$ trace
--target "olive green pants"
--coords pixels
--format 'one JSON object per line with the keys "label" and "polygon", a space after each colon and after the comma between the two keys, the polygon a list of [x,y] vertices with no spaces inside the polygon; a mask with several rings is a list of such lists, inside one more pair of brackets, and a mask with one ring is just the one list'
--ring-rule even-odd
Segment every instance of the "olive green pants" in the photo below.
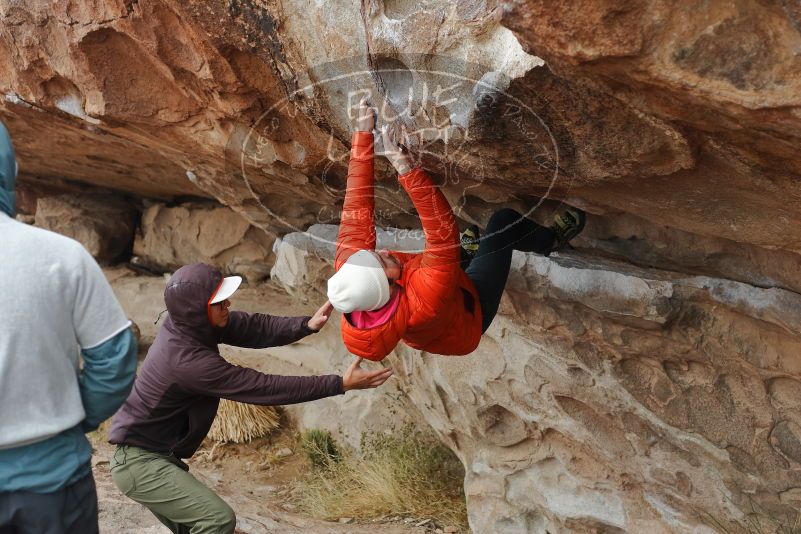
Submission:
{"label": "olive green pants", "polygon": [[233,510],[216,494],[179,465],[174,458],[168,455],[150,452],[134,446],[121,445],[117,447],[110,461],[112,478],[116,486],[128,497],[148,508],[158,519],[175,534],[230,534],[234,532],[236,520]]}

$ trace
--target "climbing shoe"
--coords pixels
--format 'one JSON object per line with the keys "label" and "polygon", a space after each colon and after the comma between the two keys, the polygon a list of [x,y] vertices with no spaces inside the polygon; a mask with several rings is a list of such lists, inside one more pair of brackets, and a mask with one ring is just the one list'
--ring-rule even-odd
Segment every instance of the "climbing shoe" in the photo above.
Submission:
{"label": "climbing shoe", "polygon": [[474,224],[460,234],[460,265],[463,270],[466,270],[475,256],[479,247],[479,238],[480,236],[478,227]]}
{"label": "climbing shoe", "polygon": [[477,252],[479,247],[480,233],[478,226],[472,225],[460,234],[460,242],[462,250],[470,257],[474,257]]}
{"label": "climbing shoe", "polygon": [[554,216],[554,224],[550,227],[556,234],[553,250],[558,250],[563,248],[584,229],[586,220],[586,216],[584,212],[578,208],[568,207],[565,211]]}

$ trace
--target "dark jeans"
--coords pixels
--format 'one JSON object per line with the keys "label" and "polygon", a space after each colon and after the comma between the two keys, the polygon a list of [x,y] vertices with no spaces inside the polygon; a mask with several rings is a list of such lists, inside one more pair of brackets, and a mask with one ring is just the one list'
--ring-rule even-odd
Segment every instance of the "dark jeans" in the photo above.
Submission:
{"label": "dark jeans", "polygon": [[525,218],[515,210],[505,208],[494,213],[489,221],[485,232],[481,237],[478,251],[466,267],[465,272],[472,281],[478,292],[483,316],[482,332],[486,332],[497,313],[501,298],[508,278],[513,250],[549,255],[552,249],[555,237],[554,231]]}
{"label": "dark jeans", "polygon": [[36,493],[24,491],[0,492],[0,534],[98,534],[98,509],[95,483],[91,473],[88,475],[74,483],[58,491],[50,493]]}

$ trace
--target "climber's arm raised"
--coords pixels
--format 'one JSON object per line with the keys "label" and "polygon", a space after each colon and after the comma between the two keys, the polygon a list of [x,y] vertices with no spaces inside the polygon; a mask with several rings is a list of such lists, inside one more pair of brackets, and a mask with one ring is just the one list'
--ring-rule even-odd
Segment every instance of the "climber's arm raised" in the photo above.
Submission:
{"label": "climber's arm raised", "polygon": [[356,131],[353,134],[347,181],[346,192],[341,218],[335,261],[335,268],[338,270],[352,254],[363,249],[374,250],[376,242],[376,232],[374,222],[374,140],[372,130],[375,124],[375,113],[364,99],[359,105]]}
{"label": "climber's arm raised", "polygon": [[384,150],[386,155],[399,174],[399,181],[409,195],[420,217],[426,241],[420,268],[415,274],[420,284],[426,286],[427,299],[431,306],[437,306],[439,299],[450,294],[459,277],[460,248],[457,222],[450,205],[445,197],[427,173],[420,167],[413,168],[411,159],[392,138],[390,132],[385,128],[382,132]]}

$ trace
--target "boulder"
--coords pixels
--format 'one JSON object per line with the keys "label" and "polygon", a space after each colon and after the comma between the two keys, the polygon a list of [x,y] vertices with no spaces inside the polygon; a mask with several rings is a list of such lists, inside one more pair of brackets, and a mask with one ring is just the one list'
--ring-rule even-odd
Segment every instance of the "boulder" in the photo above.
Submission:
{"label": "boulder", "polygon": [[[0,116],[15,140],[22,184],[79,189],[77,183],[108,188],[166,203],[145,219],[165,218],[164,231],[141,235],[138,250],[150,249],[160,270],[189,261],[208,261],[256,279],[269,272],[271,235],[282,235],[274,276],[309,308],[323,296],[321,285],[332,271],[326,247],[301,235],[312,225],[339,224],[356,101],[369,93],[383,122],[397,125],[412,155],[436,179],[461,222],[483,224],[494,209],[510,206],[538,219],[565,203],[592,213],[585,234],[574,242],[576,250],[547,259],[517,256],[500,315],[477,353],[467,358],[440,358],[399,347],[388,361],[399,369],[404,397],[466,463],[471,525],[475,532],[676,532],[748,529],[756,509],[778,518],[798,510],[798,424],[791,387],[800,383],[798,296],[801,291],[801,113],[801,13],[793,2],[621,0],[326,1],[323,11],[298,0],[27,2],[0,0],[5,25],[0,33]],[[419,228],[418,216],[385,160],[377,159],[376,220],[384,226]],[[180,202],[199,197],[214,199],[269,235],[267,239],[226,214],[225,224],[205,226]],[[340,346],[337,366],[348,356]]]}
{"label": "boulder", "polygon": [[[798,108],[801,79],[795,53],[800,44],[798,10],[781,3],[767,7],[744,0],[697,5],[685,0],[678,9],[664,0],[642,0],[626,6],[615,0],[573,3],[518,0],[500,2],[421,2],[378,0],[367,5],[338,1],[325,5],[331,16],[320,19],[305,3],[287,0],[279,4],[159,0],[141,5],[104,1],[83,6],[4,2],[0,7],[9,16],[0,44],[3,53],[0,113],[12,132],[20,157],[21,180],[40,183],[83,182],[154,197],[211,196],[256,224],[277,233],[303,230],[313,223],[336,223],[352,126],[352,104],[369,91],[381,108],[382,120],[396,122],[407,131],[407,144],[439,178],[464,219],[476,218],[489,204],[532,203],[541,195],[624,211],[654,223],[699,235],[789,251],[801,251],[797,145],[801,132]],[[408,202],[397,188],[387,187],[379,197],[382,216],[393,225],[409,225]],[[388,175],[383,162],[377,172]]]}
{"label": "boulder", "polygon": [[[507,288],[499,314],[474,353],[464,357],[444,357],[414,350],[400,343],[384,362],[393,368],[405,398],[466,465],[465,485],[471,528],[477,533],[580,532],[716,532],[714,521],[733,529],[757,509],[778,516],[793,512],[799,477],[798,374],[801,370],[801,297],[794,292],[679,272],[635,267],[629,263],[570,250],[547,257],[515,252]],[[316,295],[324,290],[320,273],[331,272],[333,226],[314,226],[302,235],[290,234],[282,239],[274,272],[283,272],[282,262],[291,258],[293,278],[275,277],[297,294]],[[423,243],[396,243],[388,248],[420,250]]]}
{"label": "boulder", "polygon": [[273,262],[272,245],[275,236],[253,226],[238,214],[227,207],[203,204],[183,204],[172,208],[156,202],[144,210],[134,246],[134,253],[139,264],[163,270],[173,270],[185,264],[201,262],[216,266],[226,275],[240,274],[252,283],[267,277]]}
{"label": "boulder", "polygon": [[99,263],[107,265],[127,260],[130,256],[135,229],[137,212],[135,208],[123,198],[111,195],[80,195],[64,194],[57,196],[44,196],[37,199],[34,223],[38,226],[70,237],[80,242]]}

